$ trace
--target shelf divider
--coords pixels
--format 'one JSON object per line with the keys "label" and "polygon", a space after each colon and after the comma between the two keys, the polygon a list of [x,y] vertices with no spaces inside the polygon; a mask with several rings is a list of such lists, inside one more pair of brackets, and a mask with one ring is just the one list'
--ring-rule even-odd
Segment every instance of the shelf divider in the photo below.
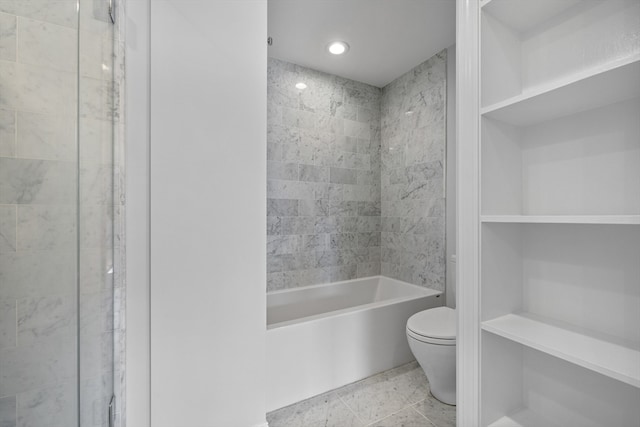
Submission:
{"label": "shelf divider", "polygon": [[640,53],[629,57],[609,63],[597,68],[584,71],[531,89],[518,95],[482,108],[480,113],[485,117],[518,126],[527,126],[570,115],[627,100],[640,96]]}
{"label": "shelf divider", "polygon": [[619,225],[640,225],[640,215],[483,215],[480,220],[484,223],[522,223],[555,224],[586,224]]}
{"label": "shelf divider", "polygon": [[525,408],[513,414],[502,417],[489,425],[489,427],[537,427],[541,426],[550,427],[556,427],[556,425],[549,420],[543,418],[527,408]]}
{"label": "shelf divider", "polygon": [[483,330],[532,348],[593,371],[636,387],[640,389],[640,350],[597,338],[592,335],[547,322],[529,314],[509,314],[482,323]]}

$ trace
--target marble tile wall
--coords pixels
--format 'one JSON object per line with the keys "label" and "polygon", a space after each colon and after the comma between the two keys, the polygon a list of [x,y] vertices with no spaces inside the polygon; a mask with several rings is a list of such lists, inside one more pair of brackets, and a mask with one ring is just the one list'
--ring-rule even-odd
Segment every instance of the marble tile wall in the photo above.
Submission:
{"label": "marble tile wall", "polygon": [[381,168],[381,271],[383,275],[418,285],[444,291],[445,283],[445,194],[444,169],[446,162],[446,49],[387,85],[382,91],[381,130],[382,139]]}
{"label": "marble tile wall", "polygon": [[[2,0],[0,4],[0,426],[44,426],[77,424],[77,366],[81,368],[82,426],[105,426],[105,394],[110,395],[112,363],[112,219],[113,213],[112,186],[112,28],[98,12],[107,4],[103,1],[81,0],[79,21],[76,0]],[[78,279],[80,284],[80,313],[76,309]],[[81,323],[78,353],[77,321]],[[77,131],[82,142],[78,153]]]}
{"label": "marble tile wall", "polygon": [[[381,89],[270,58],[268,64],[268,137],[267,215],[268,233],[267,251],[268,291],[375,275],[380,273],[381,228],[380,219],[380,111]],[[307,89],[295,88],[298,82],[306,83]]]}

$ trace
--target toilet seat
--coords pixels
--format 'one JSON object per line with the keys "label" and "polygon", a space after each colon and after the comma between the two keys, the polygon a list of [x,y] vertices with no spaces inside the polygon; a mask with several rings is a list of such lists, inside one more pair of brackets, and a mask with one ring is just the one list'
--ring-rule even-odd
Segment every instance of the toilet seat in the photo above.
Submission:
{"label": "toilet seat", "polygon": [[411,316],[407,322],[407,335],[412,338],[422,342],[440,345],[456,345],[456,314],[455,310],[448,307],[438,307],[422,311]]}

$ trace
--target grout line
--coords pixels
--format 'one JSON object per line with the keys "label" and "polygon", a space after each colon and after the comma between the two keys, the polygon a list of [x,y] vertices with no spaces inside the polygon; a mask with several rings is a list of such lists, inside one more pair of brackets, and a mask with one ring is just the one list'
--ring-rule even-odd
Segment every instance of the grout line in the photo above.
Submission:
{"label": "grout line", "polygon": [[412,410],[418,414],[423,418],[429,422],[433,427],[436,427],[436,424],[419,411],[413,406],[411,406]]}
{"label": "grout line", "polygon": [[16,298],[15,301],[15,342],[14,346],[17,347],[18,347],[18,301]]}
{"label": "grout line", "polygon": [[[337,395],[342,404],[346,406],[347,408],[356,418],[362,425],[367,425],[352,408],[345,402],[340,394],[336,392]],[[345,387],[347,386],[342,386],[341,389]]]}

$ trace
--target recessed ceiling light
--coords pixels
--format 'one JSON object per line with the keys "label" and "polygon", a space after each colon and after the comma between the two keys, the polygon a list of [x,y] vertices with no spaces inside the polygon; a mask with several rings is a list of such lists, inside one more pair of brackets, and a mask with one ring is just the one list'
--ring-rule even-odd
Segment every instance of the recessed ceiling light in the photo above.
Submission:
{"label": "recessed ceiling light", "polygon": [[346,53],[349,49],[349,45],[345,42],[340,41],[336,41],[329,44],[327,48],[330,53],[336,55],[340,55]]}
{"label": "recessed ceiling light", "polygon": [[307,86],[306,84],[302,82],[297,82],[299,83],[296,83],[295,87],[298,89],[302,90],[307,88]]}

